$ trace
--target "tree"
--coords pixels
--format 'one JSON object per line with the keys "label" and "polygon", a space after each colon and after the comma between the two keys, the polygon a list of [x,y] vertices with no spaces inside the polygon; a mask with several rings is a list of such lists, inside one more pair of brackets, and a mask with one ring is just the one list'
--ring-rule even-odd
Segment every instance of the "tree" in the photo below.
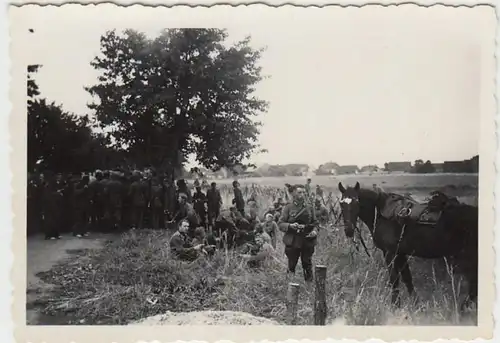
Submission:
{"label": "tree", "polygon": [[119,146],[126,146],[127,151],[138,163],[172,169],[180,164],[189,154],[194,154],[200,164],[214,171],[224,166],[232,169],[258,149],[257,138],[261,123],[251,118],[267,109],[267,102],[253,96],[256,84],[262,80],[261,69],[257,64],[264,49],[254,50],[249,46],[250,37],[228,48],[225,43],[227,31],[216,29],[166,29],[156,39],[148,39],[145,34],[126,29],[121,36],[114,31],[107,31],[101,38],[101,55],[96,57],[90,65],[102,73],[98,84],[85,88],[100,101],[88,105],[94,110],[101,127],[113,127],[112,135]]}
{"label": "tree", "polygon": [[109,141],[100,134],[92,133],[88,116],[77,116],[66,112],[54,103],[47,103],[47,99],[39,99],[40,92],[34,76],[41,66],[37,65],[29,65],[27,69],[28,74],[27,83],[28,105],[27,136],[28,145],[27,162],[29,171],[40,170],[50,170],[60,172],[75,172],[90,170],[112,164],[116,164],[119,156],[116,151],[108,147]]}

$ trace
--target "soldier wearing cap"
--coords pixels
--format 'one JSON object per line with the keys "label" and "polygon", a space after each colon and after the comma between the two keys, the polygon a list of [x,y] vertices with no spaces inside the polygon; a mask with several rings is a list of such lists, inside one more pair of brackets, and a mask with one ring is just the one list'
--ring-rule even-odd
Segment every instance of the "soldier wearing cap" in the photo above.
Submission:
{"label": "soldier wearing cap", "polygon": [[233,189],[234,195],[233,203],[237,210],[244,216],[245,216],[245,204],[240,186],[239,182],[235,180],[232,184],[233,185]]}
{"label": "soldier wearing cap", "polygon": [[101,228],[103,224],[104,210],[104,187],[102,183],[103,178],[103,174],[101,170],[96,170],[95,174],[95,178],[89,182],[89,189],[88,193],[90,204],[90,217],[91,225],[93,230],[97,230]]}
{"label": "soldier wearing cap", "polygon": [[222,198],[220,192],[217,188],[216,182],[212,182],[208,191],[207,189],[207,201],[208,219],[209,225],[213,227],[215,220],[219,217],[220,211],[222,204]]}
{"label": "soldier wearing cap", "polygon": [[206,228],[206,219],[207,215],[206,211],[207,201],[207,196],[203,193],[200,185],[198,180],[196,180],[194,184],[196,190],[194,194],[193,193],[193,198],[194,208],[200,220],[200,225]]}
{"label": "soldier wearing cap", "polygon": [[138,171],[134,171],[132,174],[132,182],[129,187],[128,194],[131,204],[131,225],[133,229],[142,229],[144,225],[144,216],[147,206],[148,200],[148,191],[147,184],[142,178],[142,174]]}
{"label": "soldier wearing cap", "polygon": [[[157,230],[160,226],[160,220],[162,216],[164,209],[164,202],[163,202],[165,198],[164,193],[164,187],[159,181],[157,177],[153,177],[151,181],[151,196],[150,200],[151,212],[151,218],[153,229]],[[163,228],[163,223],[162,226]]]}
{"label": "soldier wearing cap", "polygon": [[176,214],[171,222],[179,223],[183,220],[187,220],[189,224],[191,230],[187,233],[191,236],[193,236],[193,230],[199,226],[198,218],[192,205],[187,201],[188,198],[186,194],[180,193],[178,197],[178,209]]}
{"label": "soldier wearing cap", "polygon": [[88,229],[90,218],[91,203],[90,202],[89,175],[83,175],[80,181],[74,186],[73,197],[73,207],[75,218],[74,216],[73,234],[77,237],[81,237],[88,233]]}
{"label": "soldier wearing cap", "polygon": [[280,230],[285,233],[283,239],[285,246],[285,253],[288,259],[288,274],[294,274],[299,258],[301,259],[301,263],[304,271],[304,277],[305,281],[309,282],[313,280],[312,263],[312,258],[315,248],[317,237],[317,228],[318,222],[316,218],[314,209],[310,203],[306,201],[305,189],[301,184],[294,186],[290,186],[289,190],[293,197],[293,201],[289,203],[283,208],[279,221],[278,226]]}

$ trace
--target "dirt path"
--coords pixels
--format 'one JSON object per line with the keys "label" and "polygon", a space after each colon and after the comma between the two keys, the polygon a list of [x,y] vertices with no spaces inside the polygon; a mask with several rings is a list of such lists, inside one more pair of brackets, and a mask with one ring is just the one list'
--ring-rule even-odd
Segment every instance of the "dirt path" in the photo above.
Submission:
{"label": "dirt path", "polygon": [[27,243],[27,300],[26,325],[47,324],[44,319],[42,324],[41,314],[36,309],[30,308],[30,304],[41,298],[51,291],[52,285],[44,282],[35,275],[41,272],[48,271],[55,265],[71,256],[67,251],[79,249],[98,249],[102,247],[106,240],[111,238],[111,235],[95,234],[85,238],[77,238],[70,235],[63,236],[60,240],[44,240],[42,236],[37,236],[29,237]]}

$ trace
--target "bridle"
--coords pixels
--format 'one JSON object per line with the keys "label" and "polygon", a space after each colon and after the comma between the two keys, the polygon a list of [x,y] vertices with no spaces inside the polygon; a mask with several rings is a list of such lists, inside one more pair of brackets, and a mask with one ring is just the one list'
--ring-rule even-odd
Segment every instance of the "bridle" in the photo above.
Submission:
{"label": "bridle", "polygon": [[[358,237],[363,247],[365,252],[370,259],[372,257],[371,256],[365,243],[362,235],[361,230],[358,226],[357,223],[360,220],[358,215],[358,217],[356,223],[354,223],[353,224],[351,220],[349,220],[350,224],[354,227],[355,230],[354,230]],[[357,251],[359,252],[359,247],[358,243],[355,239],[356,234],[355,236],[354,234],[352,238],[353,243],[355,246]],[[343,214],[343,211],[341,211],[341,215],[345,221],[345,218]],[[350,199],[352,201],[356,201],[358,200],[354,200]],[[376,219],[376,214],[375,216],[375,221]],[[339,201],[342,202],[342,199]],[[350,203],[349,201],[348,204]]]}

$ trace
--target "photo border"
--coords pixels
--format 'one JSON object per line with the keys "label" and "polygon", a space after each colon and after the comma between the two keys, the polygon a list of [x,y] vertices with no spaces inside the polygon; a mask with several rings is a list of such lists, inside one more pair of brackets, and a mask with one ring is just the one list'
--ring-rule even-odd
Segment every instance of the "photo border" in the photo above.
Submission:
{"label": "photo border", "polygon": [[[480,261],[479,266],[479,283],[478,326],[295,326],[261,326],[257,328],[250,326],[193,326],[176,326],[169,331],[170,326],[27,326],[25,309],[26,301],[26,234],[25,230],[26,210],[26,166],[25,152],[27,148],[26,141],[26,64],[22,46],[15,43],[18,30],[25,28],[20,21],[10,21],[10,42],[11,80],[10,96],[12,107],[9,123],[11,153],[10,158],[12,181],[12,201],[13,223],[12,248],[14,259],[11,275],[11,282],[14,288],[12,309],[16,341],[29,342],[130,342],[159,340],[166,342],[194,340],[211,342],[229,340],[233,342],[303,340],[347,339],[366,340],[373,338],[389,341],[450,339],[471,340],[478,338],[491,339],[493,332],[493,302],[485,299],[496,299],[494,290],[495,278],[493,271],[494,251],[491,244],[494,240],[493,230],[480,229],[479,240]],[[495,58],[482,71],[481,80],[489,89],[481,93],[481,103],[479,187],[479,228],[494,227],[493,211],[495,204],[493,185],[497,186],[495,181],[496,129],[496,86],[497,62]],[[478,1],[461,1],[462,6],[490,6],[495,10],[494,5]],[[395,2],[391,4],[422,4],[428,6],[437,2],[425,1],[417,2]],[[457,6],[451,1],[441,1],[434,6]],[[46,4],[49,2],[33,2],[13,1],[12,4]],[[161,5],[181,6],[175,1],[163,1]],[[128,1],[114,1],[113,4],[128,5],[136,2]],[[159,3],[151,0],[143,0],[141,5],[151,5]],[[351,1],[342,5],[354,4],[359,6],[363,1]],[[383,2],[369,2],[370,5],[383,5]],[[12,18],[12,12],[16,9],[9,9],[9,18]],[[93,2],[98,3],[111,5],[111,2]],[[90,3],[84,1],[71,4],[81,4]],[[52,4],[65,3],[53,0]],[[276,6],[283,3],[269,2]],[[311,4],[307,0],[300,3]],[[496,39],[496,32],[492,37]]]}

